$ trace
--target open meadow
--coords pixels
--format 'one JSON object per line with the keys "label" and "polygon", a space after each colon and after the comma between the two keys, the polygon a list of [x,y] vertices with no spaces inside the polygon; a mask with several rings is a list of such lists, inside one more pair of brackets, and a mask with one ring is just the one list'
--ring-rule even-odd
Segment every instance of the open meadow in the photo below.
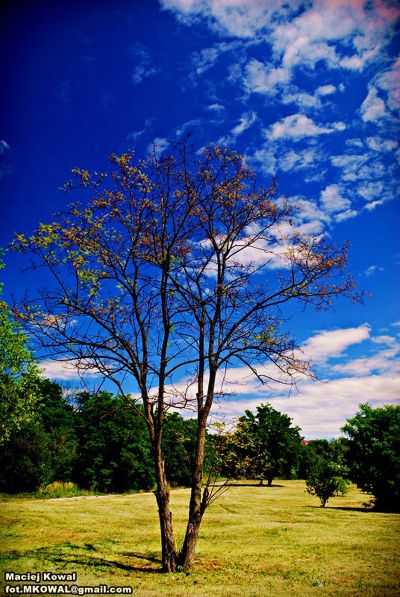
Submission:
{"label": "open meadow", "polygon": [[[304,481],[277,481],[271,488],[248,483],[233,486],[210,507],[204,518],[193,571],[189,574],[177,573],[166,575],[159,573],[159,531],[155,499],[152,494],[144,493],[40,500],[26,497],[3,498],[1,506],[2,530],[0,539],[2,582],[4,587],[4,572],[49,571],[66,573],[77,572],[77,585],[95,585],[132,586],[133,594],[141,597],[160,596],[249,596],[284,595],[288,596],[331,595],[383,596],[400,594],[400,515],[371,512],[362,507],[367,498],[353,486],[347,496],[331,499],[324,510],[319,507],[319,500],[305,493]],[[176,528],[183,537],[188,489],[172,490],[172,503]]]}

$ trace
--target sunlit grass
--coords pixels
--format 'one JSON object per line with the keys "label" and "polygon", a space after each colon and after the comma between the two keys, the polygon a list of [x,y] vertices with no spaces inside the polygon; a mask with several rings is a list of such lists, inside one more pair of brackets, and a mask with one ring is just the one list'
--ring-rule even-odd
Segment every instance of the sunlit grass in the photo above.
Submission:
{"label": "sunlit grass", "polygon": [[[25,498],[4,499],[2,505],[1,569],[18,572],[39,571],[78,572],[78,584],[97,585],[101,583],[132,586],[136,595],[145,596],[252,596],[279,595],[307,597],[314,594],[376,596],[400,594],[399,572],[400,515],[371,512],[362,507],[367,498],[353,487],[346,497],[332,499],[324,510],[319,507],[319,500],[305,493],[305,484],[300,481],[283,481],[270,488],[244,484],[232,487],[207,512],[204,519],[193,571],[188,575],[181,573],[165,575],[159,573],[159,534],[155,497],[151,494],[95,496],[41,500]],[[179,541],[183,536],[188,490],[178,489],[172,492],[174,519]]]}

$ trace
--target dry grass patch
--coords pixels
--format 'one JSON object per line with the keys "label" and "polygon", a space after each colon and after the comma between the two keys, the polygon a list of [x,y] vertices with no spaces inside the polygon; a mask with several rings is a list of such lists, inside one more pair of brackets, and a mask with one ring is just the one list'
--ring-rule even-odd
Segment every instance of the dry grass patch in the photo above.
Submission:
{"label": "dry grass patch", "polygon": [[[163,575],[159,573],[159,533],[155,499],[152,494],[141,494],[58,500],[7,499],[2,503],[3,535],[1,542],[2,569],[18,572],[47,570],[78,573],[79,584],[97,585],[101,583],[132,586],[137,596],[253,596],[277,595],[304,596],[316,594],[335,595],[386,596],[400,594],[399,574],[400,516],[395,514],[380,514],[363,509],[366,497],[353,487],[346,497],[332,499],[324,510],[319,507],[319,501],[305,493],[305,484],[300,481],[283,481],[271,488],[240,484],[231,488],[206,513],[198,546],[194,570],[188,575],[181,573]],[[178,541],[183,535],[189,490],[179,489],[172,492],[173,509]]]}

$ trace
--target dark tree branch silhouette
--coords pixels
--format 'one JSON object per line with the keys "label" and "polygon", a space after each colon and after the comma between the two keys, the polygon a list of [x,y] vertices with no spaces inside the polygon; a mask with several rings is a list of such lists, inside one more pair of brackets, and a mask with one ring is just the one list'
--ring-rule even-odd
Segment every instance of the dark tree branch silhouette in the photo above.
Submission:
{"label": "dark tree branch silhouette", "polygon": [[[284,310],[287,304],[294,301],[327,309],[336,296],[354,296],[352,279],[344,276],[347,247],[335,247],[324,238],[301,235],[296,229],[291,208],[275,196],[275,186],[264,188],[257,185],[255,174],[235,151],[211,146],[195,153],[185,139],[171,156],[135,160],[133,153],[111,156],[111,176],[73,169],[74,179],[66,187],[88,193],[88,201],[76,203],[51,224],[40,224],[32,236],[17,235],[13,247],[34,257],[34,267],[44,266],[52,281],[47,288],[14,309],[15,313],[41,345],[43,355],[70,363],[79,368],[83,374],[94,371],[114,381],[133,408],[141,401],[153,449],[157,484],[156,495],[160,522],[163,570],[172,571],[181,565],[186,571],[192,564],[202,518],[215,493],[203,485],[206,425],[214,400],[224,389],[224,372],[232,366],[243,365],[264,384],[274,380],[291,384],[296,374],[310,371],[285,327]],[[195,409],[197,418],[197,439],[187,526],[182,549],[177,551],[173,529],[168,482],[161,444],[165,413],[170,406]],[[126,382],[134,379],[137,391],[134,397],[126,394]]]}

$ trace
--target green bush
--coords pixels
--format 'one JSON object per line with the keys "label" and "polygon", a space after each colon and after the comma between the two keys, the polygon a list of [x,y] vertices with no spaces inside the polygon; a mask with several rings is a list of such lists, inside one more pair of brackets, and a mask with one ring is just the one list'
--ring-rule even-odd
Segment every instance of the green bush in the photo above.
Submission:
{"label": "green bush", "polygon": [[348,483],[341,475],[341,468],[335,463],[321,458],[314,463],[309,472],[308,478],[306,481],[307,492],[312,495],[314,495],[320,499],[321,507],[325,507],[328,500],[332,497],[339,495],[344,495],[347,491],[348,487]]}

